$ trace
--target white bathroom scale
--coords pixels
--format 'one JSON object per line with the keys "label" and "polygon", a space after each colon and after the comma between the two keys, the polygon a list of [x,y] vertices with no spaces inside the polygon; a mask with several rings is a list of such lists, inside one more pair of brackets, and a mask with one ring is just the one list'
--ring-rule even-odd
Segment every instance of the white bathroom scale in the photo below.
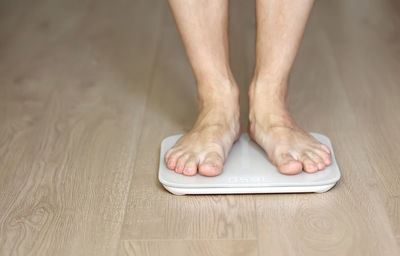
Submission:
{"label": "white bathroom scale", "polygon": [[335,157],[333,149],[329,138],[323,135],[315,133],[309,133],[319,141],[329,147],[331,151],[332,163],[323,170],[310,174],[303,171],[295,175],[286,175],[279,173],[278,169],[268,161],[265,151],[251,140],[245,132],[233,146],[225,163],[223,171],[220,175],[213,177],[209,177],[203,176],[198,173],[193,176],[185,176],[167,168],[164,160],[164,156],[168,149],[170,149],[182,135],[176,135],[165,138],[161,144],[159,171],[158,178],[162,185],[170,192],[176,195],[195,194],[236,194],[259,193],[294,193],[315,192],[319,193],[326,192],[334,186],[341,176]]}

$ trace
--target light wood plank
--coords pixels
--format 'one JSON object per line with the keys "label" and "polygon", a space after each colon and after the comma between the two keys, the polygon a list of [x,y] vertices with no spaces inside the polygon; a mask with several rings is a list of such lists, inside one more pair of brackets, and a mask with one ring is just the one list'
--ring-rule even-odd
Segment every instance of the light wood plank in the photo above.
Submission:
{"label": "light wood plank", "polygon": [[[136,154],[138,138],[145,108],[147,91],[158,42],[157,30],[165,3],[151,4],[146,1],[135,1],[127,5],[126,1],[114,2],[111,7],[107,1],[75,2],[65,2],[58,4],[52,1],[37,2],[29,11],[24,5],[18,6],[16,12],[23,13],[13,31],[7,34],[12,37],[2,45],[1,86],[1,145],[0,150],[1,158],[0,185],[1,189],[0,210],[0,255],[112,255],[117,252],[120,232],[125,211],[125,205],[133,168],[132,160]],[[138,15],[144,11],[151,14],[145,17]]]}
{"label": "light wood plank", "polygon": [[[348,43],[335,45],[334,49],[340,72],[343,77],[344,87],[354,111],[354,115],[358,124],[362,143],[370,167],[374,172],[380,197],[384,203],[391,226],[398,243],[400,242],[400,177],[399,173],[400,159],[397,154],[400,149],[400,133],[398,128],[400,124],[400,116],[397,112],[400,108],[400,92],[399,79],[400,62],[398,56],[400,41],[399,35],[400,19],[400,6],[393,1],[370,1],[364,8],[362,13],[356,12],[357,5],[349,5],[343,10],[345,17],[351,17],[355,20],[347,26],[342,28],[342,33],[346,33]],[[330,30],[336,30],[334,24],[327,22]],[[330,40],[335,36],[331,33]],[[363,24],[371,24],[364,27]]]}
{"label": "light wood plank", "polygon": [[258,255],[257,250],[257,240],[169,240],[147,241],[132,240],[128,241],[124,240],[121,243],[120,255],[139,256],[184,256],[188,255],[195,256],[224,256],[228,255],[233,256],[254,256]]}

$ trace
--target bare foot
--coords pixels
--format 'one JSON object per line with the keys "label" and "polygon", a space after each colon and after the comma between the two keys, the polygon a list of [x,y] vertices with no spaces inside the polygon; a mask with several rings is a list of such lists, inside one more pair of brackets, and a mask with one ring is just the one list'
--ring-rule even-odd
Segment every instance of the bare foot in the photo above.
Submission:
{"label": "bare foot", "polygon": [[218,84],[213,88],[207,85],[203,86],[199,84],[199,115],[193,127],[188,133],[181,137],[178,141],[165,155],[165,161],[168,168],[184,175],[195,175],[198,171],[201,175],[208,176],[216,176],[221,173],[228,154],[234,142],[239,138],[240,134],[238,91],[237,86],[231,82],[224,84]]}
{"label": "bare foot", "polygon": [[304,170],[309,173],[313,173],[323,169],[327,166],[331,164],[331,154],[329,148],[298,127],[288,111],[286,105],[286,86],[275,85],[267,86],[264,85],[260,86],[253,82],[249,89],[250,110],[249,119],[249,126],[248,128],[250,137],[265,150],[269,159],[278,169],[282,174],[296,174]]}

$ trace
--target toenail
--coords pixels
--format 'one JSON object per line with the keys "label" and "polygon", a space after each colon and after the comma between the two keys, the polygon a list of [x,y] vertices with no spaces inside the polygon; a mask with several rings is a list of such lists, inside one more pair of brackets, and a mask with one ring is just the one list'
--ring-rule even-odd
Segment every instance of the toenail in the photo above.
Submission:
{"label": "toenail", "polygon": [[191,169],[184,169],[183,173],[188,175],[192,173],[194,171]]}
{"label": "toenail", "polygon": [[309,172],[316,172],[314,171],[318,170],[318,168],[312,165],[309,165],[311,166],[307,166],[309,167],[307,168]]}

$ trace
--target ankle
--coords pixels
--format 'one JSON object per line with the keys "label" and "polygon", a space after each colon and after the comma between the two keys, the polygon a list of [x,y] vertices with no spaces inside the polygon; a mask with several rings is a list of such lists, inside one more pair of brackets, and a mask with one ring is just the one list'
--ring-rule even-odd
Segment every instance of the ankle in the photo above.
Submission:
{"label": "ankle", "polygon": [[287,91],[288,83],[288,79],[284,79],[269,77],[259,78],[261,77],[253,77],[249,87],[249,94],[250,92],[257,93],[265,93],[276,94],[277,92],[281,92],[286,93]]}
{"label": "ankle", "polygon": [[248,90],[248,94],[250,107],[250,112],[261,113],[259,112],[273,114],[282,113],[282,115],[288,112],[288,94],[287,96],[288,88],[288,79],[279,79],[275,77],[270,76],[261,78],[260,76],[254,76]]}
{"label": "ankle", "polygon": [[252,84],[257,85],[261,85],[266,84],[270,86],[278,86],[283,84],[287,84],[289,79],[289,73],[287,72],[271,73],[265,72],[261,72],[257,70],[256,70],[253,75],[252,80]]}
{"label": "ankle", "polygon": [[257,123],[261,124],[265,126],[292,126],[294,121],[288,109],[288,102],[286,92],[286,90],[279,88],[271,88],[262,84],[253,84],[249,89],[249,121],[253,124]]}
{"label": "ankle", "polygon": [[239,97],[239,89],[236,83],[233,78],[229,78],[223,79],[220,78],[216,79],[212,79],[199,81],[197,85],[198,91],[198,101],[199,105],[210,104],[226,105],[226,107],[233,105],[238,105]]}
{"label": "ankle", "polygon": [[281,126],[292,127],[295,122],[294,121],[291,115],[288,111],[284,110],[275,111],[268,110],[266,111],[250,111],[249,116],[249,122],[254,124],[256,123],[261,124],[264,126],[272,127],[275,126]]}
{"label": "ankle", "polygon": [[225,90],[237,87],[236,82],[231,72],[223,72],[225,73],[212,74],[210,73],[205,75],[197,76],[196,75],[196,80],[198,88],[202,90],[203,87],[207,89],[208,88],[215,90]]}

